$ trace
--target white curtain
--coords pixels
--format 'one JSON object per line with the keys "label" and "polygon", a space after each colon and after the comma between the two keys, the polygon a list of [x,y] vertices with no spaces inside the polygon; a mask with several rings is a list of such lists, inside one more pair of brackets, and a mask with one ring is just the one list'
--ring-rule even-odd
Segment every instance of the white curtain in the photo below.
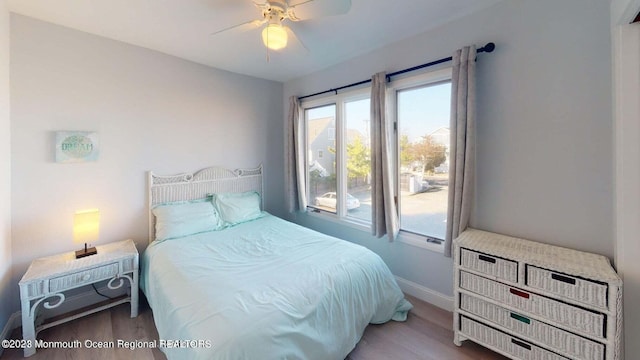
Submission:
{"label": "white curtain", "polygon": [[475,165],[475,107],[476,103],[475,92],[475,66],[476,50],[475,46],[469,46],[456,51],[453,56],[453,62],[450,134],[451,138],[450,155],[449,184],[447,226],[445,241],[445,256],[451,257],[452,251],[452,241],[467,228],[471,212],[473,193]]}
{"label": "white curtain", "polygon": [[394,240],[399,230],[399,222],[394,193],[394,175],[392,157],[392,128],[387,122],[386,111],[386,74],[382,72],[376,74],[372,77],[371,96],[371,140],[372,144],[371,155],[372,187],[372,232],[374,236],[381,237],[387,234],[390,241]]}
{"label": "white curtain", "polygon": [[300,115],[300,103],[297,97],[291,95],[289,103],[289,111],[285,128],[285,169],[286,175],[285,182],[287,202],[287,208],[290,213],[306,209],[306,190],[304,154],[304,129]]}

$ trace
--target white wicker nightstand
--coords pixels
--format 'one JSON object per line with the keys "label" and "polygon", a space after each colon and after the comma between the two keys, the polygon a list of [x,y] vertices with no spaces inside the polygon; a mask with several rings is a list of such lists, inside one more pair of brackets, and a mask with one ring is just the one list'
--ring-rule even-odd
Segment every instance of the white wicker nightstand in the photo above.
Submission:
{"label": "white wicker nightstand", "polygon": [[[131,239],[96,247],[98,254],[75,260],[75,253],[71,252],[59,255],[41,258],[34,260],[19,283],[22,308],[22,327],[24,343],[32,345],[24,349],[24,357],[30,356],[36,353],[35,342],[36,336],[39,331],[127,302],[131,302],[131,317],[136,317],[138,313],[138,269],[139,259],[137,249]],[[113,300],[107,304],[75,314],[56,321],[39,325],[35,324],[38,308],[41,303],[45,309],[52,309],[61,305],[65,300],[65,291],[107,280],[109,289],[119,289],[125,284],[124,278],[128,280],[130,287],[130,294]],[[50,302],[55,299],[54,303]]]}
{"label": "white wicker nightstand", "polygon": [[471,340],[513,359],[540,360],[619,360],[622,325],[622,282],[611,266],[608,259],[603,256],[472,229],[468,229],[454,241],[454,295],[455,299],[454,320],[454,343],[460,345],[462,340]]}

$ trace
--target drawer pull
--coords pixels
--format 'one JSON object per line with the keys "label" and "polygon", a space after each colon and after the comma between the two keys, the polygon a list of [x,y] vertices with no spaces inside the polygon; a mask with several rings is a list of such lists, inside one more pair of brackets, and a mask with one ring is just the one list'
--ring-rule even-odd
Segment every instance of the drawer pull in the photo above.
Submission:
{"label": "drawer pull", "polygon": [[577,284],[576,283],[576,280],[573,278],[557,274],[553,273],[552,274],[552,279],[566,283],[573,285]]}
{"label": "drawer pull", "polygon": [[531,346],[530,345],[512,338],[511,341],[512,343],[528,350],[531,350]]}
{"label": "drawer pull", "polygon": [[530,319],[527,318],[523,316],[519,315],[515,313],[510,313],[510,317],[524,323],[529,324],[530,324]]}
{"label": "drawer pull", "polygon": [[510,293],[515,295],[521,297],[528,299],[529,299],[529,294],[522,291],[520,291],[516,289],[510,288]]}
{"label": "drawer pull", "polygon": [[479,260],[480,260],[491,263],[495,264],[496,263],[496,259],[488,256],[483,255],[479,255]]}

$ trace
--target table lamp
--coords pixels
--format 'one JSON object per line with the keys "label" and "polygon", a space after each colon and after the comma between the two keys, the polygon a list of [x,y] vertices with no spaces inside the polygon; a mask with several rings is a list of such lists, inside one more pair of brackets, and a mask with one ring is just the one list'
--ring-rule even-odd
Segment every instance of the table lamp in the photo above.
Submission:
{"label": "table lamp", "polygon": [[96,254],[98,253],[95,247],[87,248],[87,243],[93,242],[98,240],[99,232],[99,223],[100,215],[99,210],[95,209],[90,210],[77,211],[74,215],[74,222],[73,235],[75,243],[84,243],[84,249],[75,252],[76,258],[80,258]]}

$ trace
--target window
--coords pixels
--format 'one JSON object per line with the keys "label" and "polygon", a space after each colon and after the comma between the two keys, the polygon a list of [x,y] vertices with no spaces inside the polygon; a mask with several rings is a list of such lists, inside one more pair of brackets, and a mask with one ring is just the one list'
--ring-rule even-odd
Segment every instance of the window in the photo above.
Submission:
{"label": "window", "polygon": [[[354,94],[348,95],[341,94],[330,98],[304,104],[307,139],[307,149],[315,149],[316,159],[311,155],[313,151],[309,151],[307,160],[308,206],[316,212],[332,213],[343,219],[358,223],[369,223],[371,218],[370,162],[369,109],[368,90]],[[320,137],[319,134],[328,134]]]}
{"label": "window", "polygon": [[399,177],[399,202],[400,226],[402,230],[443,240],[445,238],[448,200],[449,160],[449,134],[451,81],[430,83],[415,87],[398,89],[396,93],[397,119],[399,153],[397,166]]}
{"label": "window", "polygon": [[367,222],[371,222],[371,188],[370,184],[371,172],[370,123],[369,119],[370,115],[370,102],[369,98],[344,102],[345,153],[346,183],[346,202],[347,216],[356,220]]}
{"label": "window", "polygon": [[[391,82],[388,87],[389,99],[387,104],[390,120],[396,123],[395,142],[397,146],[395,180],[401,231],[405,234],[414,234],[431,241],[444,240],[446,229],[448,194],[449,138],[451,70],[447,69]],[[366,225],[371,223],[371,187],[370,88],[309,101],[303,103],[307,137],[307,163],[308,205],[315,212],[327,213],[349,222]]]}

